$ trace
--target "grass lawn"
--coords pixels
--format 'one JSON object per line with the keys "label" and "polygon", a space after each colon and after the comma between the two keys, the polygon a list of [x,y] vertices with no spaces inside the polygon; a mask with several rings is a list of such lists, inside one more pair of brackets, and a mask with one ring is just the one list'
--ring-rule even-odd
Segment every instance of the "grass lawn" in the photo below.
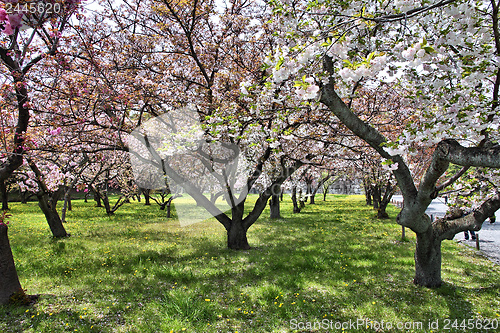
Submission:
{"label": "grass lawn", "polygon": [[[432,290],[413,285],[415,237],[407,230],[408,241],[400,242],[401,227],[395,224],[396,208],[388,208],[391,220],[375,220],[374,211],[365,205],[363,196],[335,196],[308,206],[299,214],[292,214],[291,199],[286,196],[282,208],[283,219],[269,221],[269,209],[249,231],[249,242],[253,248],[248,251],[232,251],[225,248],[225,229],[214,220],[181,228],[175,219],[166,219],[164,211],[135,202],[125,205],[112,217],[105,216],[104,209],[94,207],[94,202],[75,201],[65,226],[72,237],[53,241],[43,215],[35,203],[11,205],[12,218],[9,233],[20,281],[28,294],[40,294],[39,302],[29,307],[0,307],[0,332],[309,332],[342,332],[342,327],[351,332],[444,332],[497,331],[478,328],[489,323],[493,329],[500,318],[500,269],[474,251],[450,241],[443,243],[443,287]],[[462,329],[470,324],[479,329]]]}

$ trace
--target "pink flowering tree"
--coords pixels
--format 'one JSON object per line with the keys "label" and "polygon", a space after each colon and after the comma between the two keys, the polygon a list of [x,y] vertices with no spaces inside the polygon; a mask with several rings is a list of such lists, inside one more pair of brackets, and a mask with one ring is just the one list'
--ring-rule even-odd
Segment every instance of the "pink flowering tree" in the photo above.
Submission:
{"label": "pink flowering tree", "polygon": [[[11,134],[6,145],[6,150],[2,152],[0,163],[0,182],[4,183],[23,162],[24,154],[29,148],[28,128],[30,121],[30,86],[32,69],[43,61],[46,57],[55,55],[70,18],[78,9],[79,1],[67,0],[65,1],[57,1],[57,10],[53,7],[41,6],[33,11],[24,12],[22,6],[16,6],[18,1],[0,2],[0,61],[2,65],[0,72],[3,83],[2,104],[7,106],[8,112],[13,119],[13,124],[9,130]],[[6,303],[11,295],[19,291],[19,285],[12,258],[7,236],[7,226],[3,223],[0,227],[2,260],[0,266],[0,303]]]}

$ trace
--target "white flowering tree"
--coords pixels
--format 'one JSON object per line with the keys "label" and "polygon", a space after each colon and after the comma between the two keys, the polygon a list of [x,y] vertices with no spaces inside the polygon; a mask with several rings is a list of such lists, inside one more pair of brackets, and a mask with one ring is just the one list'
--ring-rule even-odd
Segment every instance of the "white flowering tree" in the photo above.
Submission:
{"label": "white flowering tree", "polygon": [[[441,242],[464,230],[479,230],[483,222],[500,207],[500,195],[496,186],[498,179],[496,168],[500,168],[500,147],[497,143],[499,118],[498,98],[500,85],[499,57],[500,39],[498,20],[499,3],[495,1],[442,0],[428,1],[386,1],[341,2],[325,1],[270,1],[275,15],[273,30],[280,41],[266,62],[273,73],[267,79],[267,90],[260,92],[264,96],[280,86],[295,86],[297,94],[306,101],[315,101],[325,106],[346,126],[392,164],[393,172],[404,197],[404,206],[397,219],[398,223],[413,230],[417,236],[414,282],[418,285],[436,287],[441,285]],[[396,81],[405,91],[403,98],[411,105],[413,110],[407,127],[397,139],[390,139],[383,135],[368,118],[363,120],[352,111],[350,99],[355,98],[359,87],[380,85],[384,81]],[[433,223],[424,212],[432,200],[447,187],[459,182],[470,167],[481,167],[483,176],[493,185],[466,197],[474,212],[466,216],[450,215]],[[413,174],[410,159],[419,146],[431,150],[422,179]],[[458,172],[445,175],[450,163],[462,166]],[[244,84],[250,90],[252,81]]]}

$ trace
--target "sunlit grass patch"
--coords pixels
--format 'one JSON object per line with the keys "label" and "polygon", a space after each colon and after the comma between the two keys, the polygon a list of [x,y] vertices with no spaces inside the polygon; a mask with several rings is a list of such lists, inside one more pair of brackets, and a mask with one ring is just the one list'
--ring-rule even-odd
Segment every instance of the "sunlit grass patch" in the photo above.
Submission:
{"label": "sunlit grass patch", "polygon": [[[68,331],[97,332],[292,332],[291,320],[315,322],[327,319],[335,323],[359,320],[401,322],[425,322],[446,319],[499,319],[499,305],[500,279],[498,267],[451,241],[443,244],[443,278],[446,282],[442,288],[434,290],[417,287],[412,284],[414,268],[413,256],[415,237],[407,230],[408,241],[401,242],[401,227],[395,224],[396,208],[389,207],[390,220],[376,220],[374,211],[363,204],[363,198],[354,196],[329,196],[328,201],[306,206],[301,214],[292,214],[290,198],[286,196],[282,208],[282,219],[268,220],[268,209],[249,231],[249,242],[253,249],[246,251],[227,250],[225,229],[214,219],[180,228],[177,219],[166,219],[166,213],[157,207],[135,202],[125,205],[110,217],[92,202],[75,201],[65,226],[72,237],[53,241],[47,225],[36,204],[11,204],[13,217],[9,231],[18,272],[23,286],[29,294],[41,294],[39,302],[28,308],[0,307],[0,332],[64,332]],[[359,329],[369,332],[373,329]]]}

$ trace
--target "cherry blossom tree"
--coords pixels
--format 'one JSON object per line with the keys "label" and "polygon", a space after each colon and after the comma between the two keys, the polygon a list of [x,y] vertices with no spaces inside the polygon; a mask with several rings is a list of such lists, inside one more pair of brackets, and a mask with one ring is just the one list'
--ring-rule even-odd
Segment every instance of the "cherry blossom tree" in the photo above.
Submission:
{"label": "cherry blossom tree", "polygon": [[[164,156],[150,156],[154,164],[175,182],[184,185],[184,190],[221,223],[226,228],[229,249],[249,249],[246,233],[265,208],[274,188],[279,188],[282,182],[301,165],[300,157],[289,158],[286,134],[295,131],[302,120],[288,118],[289,109],[295,107],[296,99],[278,101],[271,95],[259,100],[260,106],[256,107],[245,86],[239,86],[243,78],[253,77],[257,80],[263,76],[261,67],[266,50],[273,41],[257,5],[250,2],[233,1],[224,8],[217,7],[214,1],[199,1],[187,2],[165,1],[137,2],[131,1],[121,8],[108,8],[117,26],[128,28],[122,36],[133,49],[130,53],[140,55],[139,71],[136,79],[145,82],[154,76],[153,94],[159,98],[150,100],[144,111],[144,124],[148,118],[145,114],[170,117],[174,110],[191,106],[195,108],[197,121],[201,126],[205,148],[193,151],[180,170],[175,163],[166,150]],[[244,216],[245,190],[239,197],[227,192],[222,194],[231,207],[231,215],[224,213],[203,193],[205,184],[198,178],[187,181],[186,177],[205,169],[217,174],[217,181],[225,182],[226,176],[219,160],[207,158],[206,149],[213,149],[212,142],[226,148],[234,146],[245,157],[248,173],[239,180],[248,190],[258,183],[263,186],[259,197],[248,215]],[[145,144],[152,137],[151,133],[144,137]],[[213,193],[214,200],[219,194]]]}
{"label": "cherry blossom tree", "polygon": [[[2,152],[0,163],[0,183],[4,183],[23,162],[23,157],[30,144],[30,139],[27,134],[30,118],[30,106],[29,87],[32,77],[30,76],[32,69],[47,57],[57,53],[57,49],[70,18],[78,9],[79,1],[71,0],[58,2],[57,13],[54,7],[44,6],[37,7],[35,11],[21,12],[15,7],[16,2],[0,2],[0,22],[2,29],[0,36],[0,57],[2,65],[1,73],[3,81],[2,106],[8,104],[8,111],[16,124],[11,128],[6,150]],[[1,293],[0,303],[7,303],[11,295],[19,291],[19,283],[14,265],[9,264],[13,262],[8,240],[6,223],[0,225],[2,259],[0,267],[0,283]]]}
{"label": "cherry blossom tree", "polygon": [[[417,236],[414,283],[429,287],[441,286],[441,242],[464,230],[479,230],[484,220],[500,207],[500,195],[494,186],[466,198],[474,212],[466,216],[451,216],[432,222],[425,212],[432,199],[449,186],[458,182],[470,167],[481,167],[488,179],[496,180],[496,168],[500,167],[498,139],[498,94],[500,86],[498,59],[500,52],[500,41],[498,33],[498,10],[500,3],[493,1],[443,0],[427,1],[354,1],[347,3],[307,1],[270,1],[275,15],[274,28],[281,41],[267,61],[274,73],[267,79],[269,92],[279,86],[296,84],[298,96],[308,100],[313,99],[325,106],[349,129],[368,144],[390,163],[406,203],[397,218],[398,223],[413,230]],[[404,97],[414,111],[408,126],[396,140],[384,136],[369,120],[364,120],[354,113],[349,101],[361,85],[374,85],[395,80],[405,89]],[[415,144],[432,150],[423,179],[412,176],[409,158],[415,151]],[[462,166],[461,170],[447,178],[443,177],[450,163]],[[244,85],[251,88],[255,83],[248,81]]]}

